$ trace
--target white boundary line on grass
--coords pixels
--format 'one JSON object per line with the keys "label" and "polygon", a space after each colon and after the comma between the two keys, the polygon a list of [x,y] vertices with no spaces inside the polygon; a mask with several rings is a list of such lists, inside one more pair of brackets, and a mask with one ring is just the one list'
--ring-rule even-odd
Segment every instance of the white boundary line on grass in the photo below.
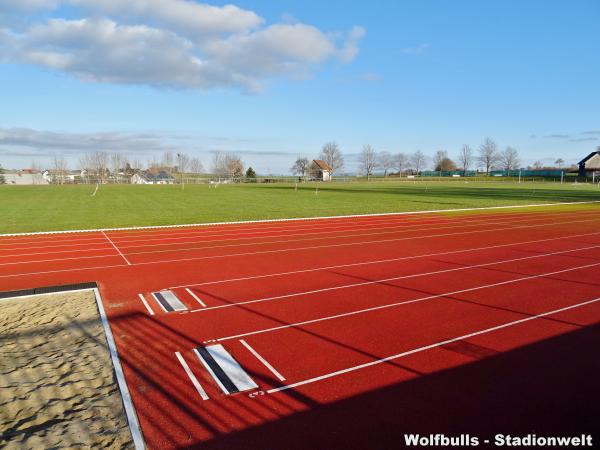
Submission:
{"label": "white boundary line on grass", "polygon": [[315,377],[276,388],[265,391],[269,394],[272,394],[300,386],[312,383],[383,363],[428,350],[452,343],[461,340],[488,333],[551,315],[577,308],[598,302],[600,298],[596,298],[588,301],[549,311],[532,316],[477,331],[421,347],[362,364]]}
{"label": "white boundary line on grass", "polygon": [[70,230],[37,232],[13,233],[0,234],[0,237],[64,234],[71,233],[89,233],[111,231],[178,228],[187,227],[203,227],[225,225],[280,222],[291,221],[302,221],[319,220],[336,219],[368,217],[412,215],[452,212],[458,212],[490,210],[521,208],[546,207],[570,205],[593,204],[600,203],[600,199],[595,201],[565,202],[499,206],[449,209],[445,209],[421,211],[412,211],[381,213],[327,216],[295,218],[269,219],[238,221],[219,222],[188,224],[145,226],[90,229]]}
{"label": "white boundary line on grass", "polygon": [[92,288],[94,293],[101,320],[104,330],[118,385],[120,390],[134,445],[136,450],[143,450],[146,448],[139,423],[135,409],[128,388],[123,371],[114,339],[103,305],[100,293],[98,288]]}

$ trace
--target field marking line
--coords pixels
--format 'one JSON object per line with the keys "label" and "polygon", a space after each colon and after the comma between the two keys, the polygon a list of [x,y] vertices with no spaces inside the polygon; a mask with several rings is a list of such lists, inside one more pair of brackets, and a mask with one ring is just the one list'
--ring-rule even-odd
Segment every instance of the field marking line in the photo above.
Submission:
{"label": "field marking line", "polygon": [[119,387],[134,445],[136,450],[143,450],[146,448],[134,405],[133,404],[120,360],[116,345],[106,314],[101,296],[98,288],[92,288],[94,293],[102,324],[104,329],[110,355],[114,369],[118,387]]}
{"label": "field marking line", "polygon": [[387,282],[428,276],[469,270],[509,263],[552,256],[563,255],[570,253],[600,248],[600,244],[592,246],[539,254],[523,257],[507,259],[467,266],[458,267],[427,272],[397,276],[367,281],[317,289],[256,299],[214,306],[202,309],[190,310],[189,313],[202,312],[212,310],[277,300],[332,291],[365,286]]}
{"label": "field marking line", "polygon": [[207,306],[195,293],[188,288],[184,289],[187,291],[189,295],[195,299],[202,307],[206,308]]}
{"label": "field marking line", "polygon": [[599,267],[600,263],[591,264],[535,275],[518,278],[501,282],[483,285],[470,288],[452,291],[409,300],[391,303],[352,311],[299,322],[242,333],[215,339],[219,342],[251,336],[289,328],[296,328],[302,325],[310,324],[327,321],[340,318],[352,316],[385,309],[412,304],[434,299],[442,298],[458,294],[496,287],[544,277],[592,267]]}
{"label": "field marking line", "polygon": [[562,236],[554,238],[517,242],[506,244],[501,244],[442,252],[432,253],[401,257],[367,261],[327,266],[323,266],[289,271],[226,279],[197,283],[169,287],[168,289],[175,289],[189,287],[202,286],[242,281],[280,276],[284,276],[317,271],[376,264],[429,257],[448,255],[508,247],[520,245],[544,242],[596,235],[600,234],[599,232],[578,234]]}
{"label": "field marking line", "polygon": [[208,401],[209,397],[199,382],[197,378],[193,373],[189,367],[187,363],[183,357],[180,352],[176,351],[175,354],[177,358],[187,375],[190,380],[202,399]]}
{"label": "field marking line", "polygon": [[125,261],[128,265],[132,265],[131,264],[127,258],[125,257],[121,251],[108,236],[103,230],[102,233],[114,248],[118,253]]}
{"label": "field marking line", "polygon": [[143,294],[139,293],[138,295],[140,299],[146,308],[149,314],[151,315],[155,315],[155,313],[147,301],[144,297]]}
{"label": "field marking line", "polygon": [[[395,235],[404,232],[400,231],[394,230],[390,231],[348,234],[343,236],[330,236],[301,238],[278,240],[271,240],[252,242],[211,245],[203,245],[205,241],[197,241],[189,243],[175,244],[165,244],[174,247],[162,250],[136,251],[128,251],[128,255],[140,255],[151,254],[172,253],[191,252],[201,250],[207,250],[227,248],[234,248],[258,246],[264,246],[294,242],[329,241],[335,242],[339,240],[357,238],[369,236]],[[505,229],[517,229],[520,225],[512,225],[520,221],[506,222],[495,221],[495,222],[484,223],[474,222],[470,224],[453,225],[427,228],[423,230],[417,228],[406,233],[416,233],[420,231],[427,231],[472,228],[481,227],[482,225],[497,226],[501,225]],[[391,239],[396,240],[419,238],[421,236],[409,236],[403,235],[403,237]],[[158,247],[155,245],[145,245],[141,246],[132,246],[126,248],[131,248]],[[178,245],[194,244],[196,243],[200,244],[176,248],[173,246]],[[526,219],[521,222],[531,223],[533,219]],[[600,216],[596,216],[590,221],[600,220]],[[236,239],[231,239],[227,241],[239,241]],[[274,237],[282,237],[288,235],[280,235]],[[225,242],[223,240],[211,242]],[[546,220],[542,225],[548,222]]]}
{"label": "field marking line", "polygon": [[[435,229],[435,225],[460,226],[469,226],[480,223],[503,223],[500,216],[491,217],[487,216],[471,220],[444,220],[416,222],[409,223],[401,221],[383,221],[374,223],[364,222],[353,224],[349,223],[343,227],[338,226],[332,227],[301,227],[287,228],[281,227],[277,230],[267,231],[254,231],[250,232],[240,228],[234,232],[208,234],[204,231],[192,231],[182,236],[179,234],[175,237],[149,237],[141,239],[119,239],[119,248],[136,248],[141,247],[145,245],[122,245],[140,242],[160,241],[180,241],[189,240],[181,243],[192,242],[216,242],[235,241],[255,239],[266,239],[287,236],[300,236],[313,235],[336,234],[365,230],[376,228],[377,230],[390,229],[397,230],[398,232],[428,229]],[[566,216],[565,212],[559,213],[536,213],[527,215],[511,216],[511,223],[535,220],[548,220],[548,218]],[[172,236],[172,233],[153,234],[149,236]],[[179,242],[171,242],[157,245],[178,245]],[[593,215],[597,217],[597,213],[589,213],[585,216]],[[321,230],[314,232],[306,232],[306,230]],[[234,237],[240,235],[251,235],[243,237]],[[293,234],[288,231],[299,231]],[[205,237],[212,238],[198,240]],[[463,219],[465,216],[457,216]]]}
{"label": "field marking line", "polygon": [[[168,249],[162,250],[162,252],[178,251],[191,251],[205,248],[210,249],[215,248],[244,246],[261,245],[267,245],[275,243],[301,241],[346,239],[354,237],[406,233],[436,230],[477,227],[483,225],[503,225],[510,228],[519,223],[535,223],[539,221],[548,221],[547,217],[530,217],[505,222],[497,220],[474,220],[468,223],[462,222],[458,224],[438,224],[442,226],[425,226],[417,225],[400,229],[405,227],[363,227],[342,232],[324,232],[310,233],[281,234],[264,237],[250,237],[206,240],[192,238],[190,241],[173,243],[133,245],[119,247],[125,249],[137,249],[147,247],[157,247],[172,246],[174,250]],[[266,240],[245,243],[216,245],[209,245],[204,247],[176,248],[175,247],[190,244],[204,244],[247,241],[257,239],[264,239]],[[273,238],[290,237],[295,236],[311,236],[304,239],[269,240]],[[367,230],[375,228],[379,231],[364,233],[352,233],[355,231],[362,231]],[[128,254],[143,254],[148,252],[133,252],[129,251]],[[594,218],[600,218],[600,215],[594,215]],[[333,233],[337,233],[338,235],[330,235]],[[326,234],[329,236],[318,236]],[[342,235],[339,233],[347,233]]]}
{"label": "field marking line", "polygon": [[74,260],[93,259],[108,258],[118,258],[120,259],[119,255],[115,255],[114,253],[110,255],[87,256],[83,256],[62,258],[58,258],[43,260],[39,260],[21,261],[0,263],[0,266],[20,265],[33,263],[52,262],[56,262]]}
{"label": "field marking line", "polygon": [[281,381],[285,381],[285,379],[279,371],[278,371],[267,361],[253,348],[244,340],[240,338],[240,341],[244,347],[246,347],[250,353],[251,353],[277,378]]}
{"label": "field marking line", "polygon": [[[506,227],[455,233],[448,233],[429,235],[414,237],[408,237],[368,241],[353,242],[349,243],[325,245],[297,247],[281,249],[218,255],[193,257],[154,261],[138,262],[131,265],[136,266],[160,264],[165,264],[177,262],[184,262],[211,259],[221,259],[231,257],[250,256],[266,254],[281,253],[329,248],[383,243],[400,241],[412,239],[412,240],[473,234],[487,233],[497,231],[506,231]],[[83,270],[99,269],[119,267],[126,267],[126,265],[111,265],[109,266],[98,266],[87,268],[81,268],[63,269],[51,271],[30,272],[4,275],[0,275],[0,278],[6,278],[38,275],[43,274],[67,272]],[[555,222],[547,224],[525,225],[514,227],[510,230],[558,226],[568,224],[590,222],[595,222],[597,219],[580,220],[560,222]],[[54,260],[32,261],[26,263],[61,261],[61,259],[52,259]],[[21,263],[10,263],[13,264],[23,264]]]}
{"label": "field marking line", "polygon": [[36,232],[16,233],[8,233],[0,234],[0,238],[10,236],[21,236],[74,233],[89,233],[107,231],[119,231],[149,229],[161,229],[191,227],[204,227],[237,224],[266,223],[272,223],[290,221],[302,221],[353,218],[360,217],[377,217],[397,215],[397,216],[457,212],[477,211],[511,209],[574,205],[593,204],[600,203],[600,200],[587,201],[565,202],[528,204],[467,208],[443,209],[423,211],[412,211],[381,213],[329,216],[313,217],[272,219],[202,223],[153,226],[123,227],[91,229],[89,229]]}
{"label": "field marking line", "polygon": [[[111,250],[117,245],[112,245],[111,248],[98,248],[75,250],[64,250],[47,252],[23,253],[4,255],[0,254],[0,259],[5,258],[27,256],[44,255],[64,253],[85,253],[95,251],[106,251]],[[413,231],[437,230],[441,229],[468,227],[475,226],[482,223],[488,223],[491,225],[499,225],[506,224],[506,222],[494,221],[480,221],[471,223],[467,225],[456,225],[445,227],[433,227],[417,230],[409,230]],[[128,254],[135,254],[168,253],[180,250],[185,251],[193,251],[204,248],[236,247],[238,245],[228,245],[220,246],[199,247],[195,247],[187,249],[169,249],[160,251],[138,252],[131,252]],[[63,261],[79,259],[107,258],[115,255],[109,255],[85,256],[76,256],[64,258],[58,258],[32,261],[37,262]],[[385,234],[392,234],[394,231],[379,233],[367,233],[350,235],[346,236],[333,237],[330,239],[344,239],[357,236],[365,236]],[[530,222],[533,218],[525,218],[513,221],[508,224],[509,225],[516,223]],[[20,261],[18,262],[0,263],[0,266],[5,265],[9,265],[26,264],[30,261]],[[270,241],[256,243],[240,244],[240,246],[257,245],[270,244]],[[121,246],[118,248],[141,248],[150,246],[152,245],[143,245],[139,246],[131,246],[125,247]],[[293,242],[298,240],[291,240],[289,241],[272,241],[272,243]],[[542,217],[536,217],[535,220],[547,220],[547,216]],[[235,241],[245,239],[255,239],[253,238],[244,238],[240,239],[228,239]],[[219,241],[191,241],[194,242],[220,242]],[[159,244],[162,245],[182,245],[180,244]],[[600,215],[598,216],[594,215],[593,219],[597,218],[600,219]],[[327,239],[327,237],[317,238],[320,240]],[[52,248],[62,248],[59,246],[52,246]],[[287,235],[280,235],[275,237],[289,236]],[[22,247],[19,249],[28,249],[28,247]],[[156,247],[159,245],[155,245],[151,247]]]}
{"label": "field marking line", "polygon": [[386,357],[326,374],[265,391],[269,394],[275,393],[334,377],[390,361],[421,352],[439,347],[458,341],[474,337],[480,335],[496,331],[530,321],[584,306],[598,302],[600,297],[592,300],[545,312],[521,319],[509,322],[496,326],[480,330],[453,338],[427,345]]}
{"label": "field marking line", "polygon": [[[111,246],[106,248],[98,248],[70,250],[46,251],[42,252],[28,253],[21,253],[4,255],[0,254],[0,258],[10,258],[26,256],[45,255],[53,254],[70,253],[85,253],[99,251],[111,251],[113,254],[111,255],[97,255],[100,256],[114,256],[113,248]],[[51,248],[57,248],[56,246]]]}

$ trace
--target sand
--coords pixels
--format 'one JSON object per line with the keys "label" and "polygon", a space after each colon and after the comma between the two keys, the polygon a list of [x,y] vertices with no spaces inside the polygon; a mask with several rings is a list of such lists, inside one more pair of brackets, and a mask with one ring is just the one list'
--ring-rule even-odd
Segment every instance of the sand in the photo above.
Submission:
{"label": "sand", "polygon": [[132,441],[99,316],[93,292],[84,291],[5,300],[0,300],[0,448],[8,449],[71,448],[133,448]]}

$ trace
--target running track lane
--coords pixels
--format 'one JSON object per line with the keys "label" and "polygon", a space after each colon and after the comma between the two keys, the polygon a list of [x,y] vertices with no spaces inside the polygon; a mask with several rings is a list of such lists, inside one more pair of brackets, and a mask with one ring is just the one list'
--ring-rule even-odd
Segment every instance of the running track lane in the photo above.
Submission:
{"label": "running track lane", "polygon": [[[323,448],[365,448],[364,436],[354,430],[367,430],[373,445],[386,443],[395,429],[417,430],[430,420],[425,413],[437,414],[440,430],[456,430],[449,404],[417,396],[432,384],[441,400],[464,379],[455,373],[469,372],[470,382],[476,385],[491,363],[508,378],[500,383],[514,388],[504,395],[514,403],[516,396],[544,402],[534,395],[536,385],[524,390],[517,380],[539,368],[521,364],[526,372],[517,373],[497,362],[522,352],[543,367],[547,359],[535,359],[545,351],[527,351],[546,342],[565,342],[570,351],[561,353],[562,360],[581,368],[589,359],[583,350],[569,345],[569,339],[594,339],[597,335],[569,338],[595,328],[600,319],[598,270],[600,214],[530,213],[517,215],[484,215],[475,228],[463,217],[422,218],[421,230],[414,232],[415,219],[401,220],[391,235],[353,236],[369,228],[369,220],[335,220],[318,223],[334,233],[317,235],[327,247],[293,250],[293,243],[272,243],[287,224],[266,224],[262,234],[260,224],[210,229],[210,235],[181,235],[189,246],[166,246],[172,251],[161,261],[155,254],[131,255],[120,247],[140,244],[130,240],[144,238],[145,232],[109,232],[116,250],[94,234],[70,240],[59,234],[47,239],[0,240],[0,251],[11,264],[0,266],[0,282],[5,289],[98,279],[147,444],[153,448],[189,447],[202,442],[204,448],[298,448],[300,442]],[[191,351],[205,341],[218,339],[258,383],[260,391],[225,397]],[[173,286],[183,302],[198,312],[164,314],[148,293]],[[23,245],[53,245],[52,251],[66,250],[70,259],[36,262],[38,256],[12,252]],[[247,239],[224,242],[238,246],[203,249],[192,248],[220,237],[231,240],[233,231],[250,240],[255,254],[246,254]],[[176,356],[178,352],[209,398],[203,401]],[[473,395],[498,408],[498,398],[468,391],[461,402],[474,405]],[[512,427],[526,427],[525,421],[507,421],[510,412],[501,401],[498,417]],[[67,245],[80,244],[98,258],[80,258]],[[150,317],[137,294],[142,293],[157,313]],[[556,389],[551,375],[536,383],[547,389]],[[207,302],[206,311],[188,294],[187,288]],[[585,426],[584,405],[578,404],[579,424]],[[583,387],[588,378],[576,371],[571,373]],[[278,296],[289,296],[248,305],[243,302]],[[149,230],[148,239],[161,237],[160,230]],[[259,354],[284,379],[280,378],[255,355]],[[304,273],[277,275],[282,272],[309,269]],[[119,253],[134,260],[129,267]],[[374,231],[383,220],[378,218],[371,225]],[[239,305],[210,309],[231,302]],[[553,391],[555,400],[565,393]],[[402,356],[376,363],[395,354]],[[571,401],[582,401],[571,392]],[[306,425],[316,436],[307,436]],[[81,270],[97,264],[102,268]],[[354,418],[344,410],[356,411]]]}

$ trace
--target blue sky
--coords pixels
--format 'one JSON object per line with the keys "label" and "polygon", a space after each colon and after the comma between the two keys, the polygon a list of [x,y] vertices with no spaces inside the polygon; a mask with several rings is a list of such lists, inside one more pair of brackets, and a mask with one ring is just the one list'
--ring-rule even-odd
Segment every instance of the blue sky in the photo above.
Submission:
{"label": "blue sky", "polygon": [[[47,165],[53,154],[64,154],[74,168],[81,153],[99,150],[116,151],[146,161],[168,150],[183,151],[200,158],[208,169],[212,150],[235,151],[260,173],[286,173],[297,155],[316,156],[325,141],[335,140],[346,156],[346,171],[356,171],[356,157],[365,143],[378,150],[410,153],[420,149],[429,155],[442,148],[454,156],[464,143],[476,148],[486,136],[494,138],[501,149],[509,145],[518,149],[525,165],[539,159],[549,164],[559,157],[573,163],[600,145],[600,35],[597,31],[600,15],[599,1],[386,1],[364,2],[332,1],[239,1],[233,9],[224,2],[191,5],[187,0],[159,0],[164,12],[156,8],[156,0],[124,2],[112,0],[8,0],[0,9],[0,163],[5,167],[27,167],[34,160]],[[122,7],[135,2],[139,7]]]}

